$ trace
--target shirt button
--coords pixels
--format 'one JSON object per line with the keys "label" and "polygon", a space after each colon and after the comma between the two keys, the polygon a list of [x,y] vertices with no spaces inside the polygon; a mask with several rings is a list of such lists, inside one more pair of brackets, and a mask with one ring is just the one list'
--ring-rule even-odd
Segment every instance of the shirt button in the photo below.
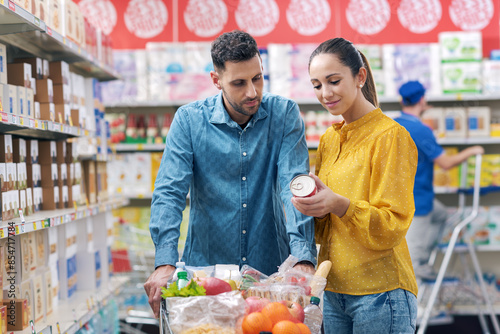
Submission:
{"label": "shirt button", "polygon": [[242,230],[242,233],[245,234],[246,234],[246,230]]}
{"label": "shirt button", "polygon": [[242,177],[242,180],[245,181],[246,181],[246,177]]}
{"label": "shirt button", "polygon": [[247,204],[243,204],[243,207],[246,208],[247,206]]}
{"label": "shirt button", "polygon": [[246,257],[244,257],[243,256],[242,261],[246,261]]}
{"label": "shirt button", "polygon": [[248,154],[245,152],[243,152],[243,156],[246,156]]}
{"label": "shirt button", "polygon": [[240,136],[242,132],[241,131],[237,132],[239,133]]}

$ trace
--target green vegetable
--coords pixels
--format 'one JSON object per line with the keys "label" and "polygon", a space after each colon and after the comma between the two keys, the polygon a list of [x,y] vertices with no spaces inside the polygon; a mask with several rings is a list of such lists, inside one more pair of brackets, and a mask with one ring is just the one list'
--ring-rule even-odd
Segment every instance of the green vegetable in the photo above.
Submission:
{"label": "green vegetable", "polygon": [[179,290],[176,282],[174,282],[167,287],[169,288],[162,287],[162,293],[163,291],[162,298],[174,297],[178,297],[201,296],[206,296],[206,291],[203,287],[199,285],[192,279],[189,284],[183,288]]}

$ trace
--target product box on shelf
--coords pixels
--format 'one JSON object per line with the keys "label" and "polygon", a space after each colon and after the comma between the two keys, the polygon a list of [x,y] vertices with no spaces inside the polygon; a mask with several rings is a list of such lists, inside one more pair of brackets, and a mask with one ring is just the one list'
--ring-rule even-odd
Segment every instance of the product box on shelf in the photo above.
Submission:
{"label": "product box on shelf", "polygon": [[34,15],[44,22],[47,22],[49,18],[48,15],[49,14],[48,9],[49,11],[48,6],[49,0],[37,0],[34,12]]}
{"label": "product box on shelf", "polygon": [[12,320],[7,322],[7,331],[19,331],[23,330],[28,327],[29,323],[28,324],[29,319],[28,302],[26,299],[3,299],[2,301],[3,305],[7,307],[10,313],[11,308],[17,316]]}
{"label": "product box on shelf", "polygon": [[32,70],[31,65],[27,63],[11,63],[7,65],[8,83],[12,85],[21,86],[26,88],[30,88],[32,75],[31,76]]}
{"label": "product box on shelf", "polygon": [[3,334],[7,334],[7,307],[2,304],[0,307],[0,316],[1,328],[0,326],[1,332]]}
{"label": "product box on shelf", "polygon": [[8,83],[9,99],[9,109],[8,113],[11,114],[15,115],[19,114],[19,110],[18,91],[17,86],[9,84]]}
{"label": "product box on shelf", "polygon": [[27,155],[26,159],[28,164],[34,164],[38,163],[38,157],[39,153],[38,148],[38,140],[34,139],[32,140],[26,140],[26,149]]}
{"label": "product box on shelf", "polygon": [[67,186],[68,184],[68,168],[66,163],[60,163],[62,164],[57,164],[59,173],[58,172],[59,177],[58,184],[60,187],[63,186]]}
{"label": "product box on shelf", "polygon": [[71,113],[69,104],[55,104],[55,112],[56,122],[57,122],[65,124],[69,124],[69,120],[70,114]]}
{"label": "product box on shelf", "polygon": [[27,116],[27,108],[26,91],[26,87],[21,86],[17,86],[17,95],[18,111],[18,115],[21,116]]}
{"label": "product box on shelf", "polygon": [[70,75],[69,67],[68,63],[67,63],[63,61],[54,61],[56,62],[51,62],[49,63],[50,69],[49,76],[52,80],[54,86],[60,84],[69,85]]}
{"label": "product box on shelf", "polygon": [[36,81],[37,93],[35,97],[35,101],[42,103],[53,103],[54,101],[54,94],[53,83],[51,79],[41,79]]}
{"label": "product box on shelf", "polygon": [[51,164],[42,164],[41,167],[41,185],[43,188],[50,187],[58,186],[60,176],[58,172],[58,166],[55,162]]}
{"label": "product box on shelf", "polygon": [[56,153],[57,157],[56,159],[56,163],[61,164],[66,163],[68,154],[67,146],[67,142],[64,140],[59,140],[61,141],[56,141]]}
{"label": "product box on shelf", "polygon": [[27,167],[26,163],[18,163],[17,166],[17,189],[20,190],[25,190],[27,187]]}
{"label": "product box on shelf", "polygon": [[40,187],[34,187],[33,190],[33,197],[34,211],[36,212],[40,212],[38,211],[42,210],[43,199],[43,195],[42,188]]}
{"label": "product box on shelf", "polygon": [[11,200],[14,204],[13,203],[14,213],[14,218],[19,218],[20,214],[19,216],[20,201],[19,190],[14,190],[10,192],[11,194]]}
{"label": "product box on shelf", "polygon": [[[43,277],[43,283],[45,288],[46,296],[46,314],[47,316],[51,314],[52,314],[53,308],[53,302],[54,298],[57,298],[57,286],[53,287],[52,284],[52,274],[51,269],[48,269],[44,272]],[[57,264],[55,267],[57,268]],[[54,289],[56,289],[55,293]]]}
{"label": "product box on shelf", "polygon": [[70,298],[76,290],[77,284],[77,264],[76,260],[77,248],[77,244],[76,240],[77,230],[76,223],[72,222],[67,224],[58,229],[59,262],[59,278],[60,298],[64,300]]}
{"label": "product box on shelf", "polygon": [[44,120],[55,122],[56,121],[55,110],[55,105],[52,103],[40,103],[40,114],[39,119]]}
{"label": "product box on shelf", "polygon": [[26,116],[30,118],[33,118],[35,113],[34,112],[34,90],[31,88],[26,88]]}
{"label": "product box on shelf", "polygon": [[21,138],[13,138],[12,142],[13,144],[13,161],[17,163],[21,163],[26,162],[27,153],[26,140],[25,140]]}
{"label": "product box on shelf", "polygon": [[10,113],[10,103],[9,92],[9,88],[7,84],[1,84],[0,82],[0,113]]}
{"label": "product box on shelf", "polygon": [[27,216],[32,215],[35,211],[34,212],[33,197],[33,188],[27,188],[26,191],[26,214]]}
{"label": "product box on shelf", "polygon": [[52,29],[60,34],[64,36],[64,5],[62,0],[51,0],[49,3],[49,11],[48,9],[49,19],[47,25]]}
{"label": "product box on shelf", "polygon": [[456,31],[454,32],[440,32],[438,35],[441,60],[444,61],[471,60],[481,60],[483,56],[482,39],[481,32],[472,32]]}
{"label": "product box on shelf", "polygon": [[6,163],[7,184],[7,186],[8,191],[16,190],[17,186],[17,167],[15,163]]}
{"label": "product box on shelf", "polygon": [[8,83],[7,76],[7,56],[6,47],[4,44],[0,43],[0,84],[6,84]]}
{"label": "product box on shelf", "polygon": [[455,107],[451,108],[444,108],[445,113],[444,118],[445,116],[445,133],[446,137],[460,137],[465,138],[467,134],[467,113],[465,108]]}
{"label": "product box on shelf", "polygon": [[34,318],[35,322],[39,322],[45,317],[46,311],[46,302],[45,304],[46,296],[46,292],[45,287],[43,283],[43,279],[42,274],[37,274],[33,279],[33,287],[34,293],[33,297]]}
{"label": "product box on shelf", "polygon": [[85,181],[85,189],[87,198],[90,204],[95,204],[97,201],[97,190],[96,169],[96,165],[95,161],[83,161],[83,177]]}
{"label": "product box on shelf", "polygon": [[27,300],[27,306],[28,316],[30,320],[35,318],[34,317],[34,297],[33,282],[31,278],[23,281],[20,286],[21,298]]}
{"label": "product box on shelf", "polygon": [[30,277],[31,273],[31,257],[35,258],[35,253],[32,253],[32,250],[30,246],[29,233],[25,233],[20,235],[21,261],[21,269],[22,281],[26,281]]}
{"label": "product box on shelf", "polygon": [[43,63],[42,58],[37,57],[33,57],[31,58],[20,58],[14,59],[15,64],[16,63],[26,63],[31,65],[31,77],[35,79],[42,79],[43,77],[42,65]]}
{"label": "product box on shelf", "polygon": [[42,164],[46,164],[57,163],[57,153],[56,142],[54,141],[39,141],[38,143],[39,155],[39,163]]}
{"label": "product box on shelf", "polygon": [[42,174],[41,169],[41,165],[37,164],[27,164],[27,186],[30,187],[40,187],[41,185],[41,176]]}
{"label": "product box on shelf", "polygon": [[48,239],[48,229],[43,229],[34,232],[36,240],[36,250],[37,248],[36,257],[36,264],[37,268],[41,269],[45,268],[48,264],[48,257],[49,251],[48,246],[49,248]]}
{"label": "product box on shelf", "polygon": [[13,0],[13,2],[30,13],[33,13],[32,2],[33,1],[19,0]]}
{"label": "product box on shelf", "polygon": [[[21,247],[19,235],[10,235],[10,240],[7,238],[0,239],[0,248],[4,249],[3,256],[3,263],[8,265],[2,265],[1,268],[3,280],[2,281],[4,287],[10,286],[10,284],[19,285],[22,279],[21,258]],[[9,259],[11,260],[13,255],[17,261],[9,263]],[[10,276],[14,276],[14,280],[9,281]],[[4,296],[4,298],[10,298],[15,296]],[[12,275],[12,273],[16,273],[16,275]],[[14,297],[21,297],[18,295]],[[10,248],[11,252],[8,252]]]}
{"label": "product box on shelf", "polygon": [[490,137],[490,131],[491,111],[489,107],[485,106],[477,107],[470,107],[467,109],[468,119],[468,135],[471,137]]}
{"label": "product box on shelf", "polygon": [[36,119],[40,119],[41,115],[40,108],[40,102],[36,102],[35,100],[34,105],[34,113],[33,117]]}
{"label": "product box on shelf", "polygon": [[36,95],[36,79],[32,77],[30,80],[30,86],[32,90],[33,88],[33,95]]}
{"label": "product box on shelf", "polygon": [[27,213],[26,196],[26,190],[19,190],[19,194],[20,198],[19,197],[20,203],[20,209],[25,217],[26,215],[27,217]]}
{"label": "product box on shelf", "polygon": [[63,208],[68,208],[70,207],[69,202],[69,190],[68,186],[63,186],[58,188],[60,188],[60,207]]}
{"label": "product box on shelf", "polygon": [[0,163],[0,184],[1,188],[0,192],[4,192],[8,191],[7,184],[7,177],[6,164],[4,163]]}
{"label": "product box on shelf", "polygon": [[2,211],[1,217],[3,221],[5,221],[9,219],[11,219],[9,211],[9,197],[8,192],[1,192],[1,213]]}
{"label": "product box on shelf", "polygon": [[56,105],[59,104],[68,104],[68,106],[71,102],[71,95],[70,86],[65,84],[53,84],[54,96],[53,100]]}
{"label": "product box on shelf", "polygon": [[472,61],[468,62],[452,62],[442,63],[441,66],[442,89],[444,93],[480,93],[482,86],[482,76],[481,61]]}
{"label": "product box on shelf", "polygon": [[0,162],[8,163],[12,163],[14,161],[13,158],[13,142],[12,135],[2,134],[0,134]]}
{"label": "product box on shelf", "polygon": [[43,210],[52,210],[61,209],[60,204],[59,192],[59,188],[60,187],[57,186],[53,187],[42,187],[43,198],[42,207]]}

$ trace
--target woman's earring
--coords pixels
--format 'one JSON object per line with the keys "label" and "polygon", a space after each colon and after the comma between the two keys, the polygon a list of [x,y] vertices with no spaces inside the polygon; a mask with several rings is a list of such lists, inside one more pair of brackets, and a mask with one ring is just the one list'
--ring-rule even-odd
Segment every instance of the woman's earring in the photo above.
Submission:
{"label": "woman's earring", "polygon": [[359,88],[362,88],[364,86],[361,84],[360,83]]}

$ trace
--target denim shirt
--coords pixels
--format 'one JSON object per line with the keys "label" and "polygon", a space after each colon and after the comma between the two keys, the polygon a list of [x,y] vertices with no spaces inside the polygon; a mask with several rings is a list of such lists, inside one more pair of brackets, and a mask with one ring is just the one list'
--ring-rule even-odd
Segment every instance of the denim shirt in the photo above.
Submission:
{"label": "denim shirt", "polygon": [[186,205],[186,196],[190,190],[190,211],[188,233],[182,259],[189,266],[205,266],[219,264],[247,264],[267,274],[273,274],[290,253],[300,260],[306,260],[316,264],[316,249],[314,237],[314,219],[300,213],[292,205],[289,184],[294,176],[308,172],[309,167],[307,147],[304,134],[304,126],[296,103],[288,99],[270,94],[264,94],[261,105],[244,130],[232,120],[224,107],[221,94],[183,106],[177,110],[166,140],[166,146],[156,180],[151,209],[150,230],[156,249],[155,267],[167,264],[174,265],[178,260],[178,243],[182,212]]}

